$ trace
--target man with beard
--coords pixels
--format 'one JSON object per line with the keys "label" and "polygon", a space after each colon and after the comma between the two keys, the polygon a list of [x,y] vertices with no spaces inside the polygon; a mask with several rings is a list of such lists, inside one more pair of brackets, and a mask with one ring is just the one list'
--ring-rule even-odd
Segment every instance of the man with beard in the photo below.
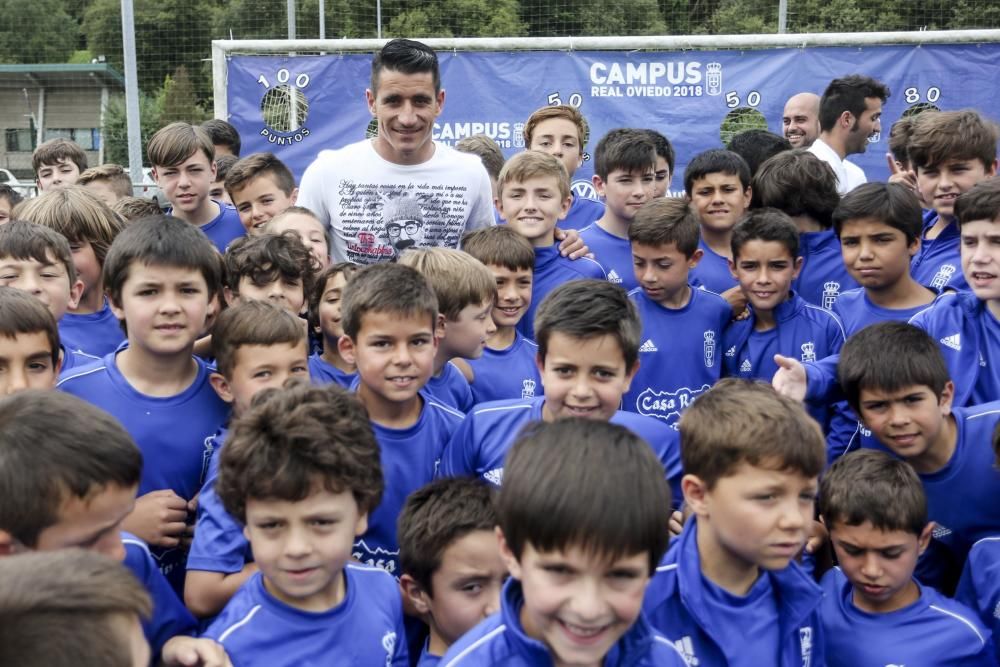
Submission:
{"label": "man with beard", "polygon": [[888,87],[876,80],[862,75],[851,75],[831,81],[821,99],[819,113],[820,137],[807,149],[831,165],[838,178],[838,193],[843,195],[868,180],[861,168],[845,159],[849,155],[864,152],[870,137],[880,132],[881,128],[880,120],[883,104],[890,94]]}
{"label": "man with beard", "polygon": [[820,132],[819,119],[820,97],[814,93],[808,92],[799,92],[788,99],[783,110],[782,123],[783,133],[794,148],[809,148],[818,137]]}

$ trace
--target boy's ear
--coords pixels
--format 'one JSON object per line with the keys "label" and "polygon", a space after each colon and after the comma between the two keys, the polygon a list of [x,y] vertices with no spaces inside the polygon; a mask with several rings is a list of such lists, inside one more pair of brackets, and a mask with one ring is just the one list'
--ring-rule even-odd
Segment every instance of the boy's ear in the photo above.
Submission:
{"label": "boy's ear", "polygon": [[572,193],[563,200],[560,212],[558,217],[559,221],[565,219],[572,205],[573,198]]}
{"label": "boy's ear", "polygon": [[68,309],[70,310],[74,309],[79,305],[85,286],[83,282],[79,279],[77,279],[74,284],[71,285],[68,304]]}
{"label": "boy's ear", "polygon": [[436,317],[434,331],[434,338],[437,340],[441,340],[446,336],[447,328],[447,321],[444,315],[439,312]]}
{"label": "boy's ear", "polygon": [[701,260],[704,254],[702,248],[697,248],[690,258],[688,258],[688,264],[689,270],[696,268],[696,267]]}
{"label": "boy's ear", "polygon": [[685,506],[690,508],[693,514],[700,516],[707,516],[709,513],[709,490],[707,484],[697,476],[692,474],[686,474],[682,477],[681,484]]}
{"label": "boy's ear", "polygon": [[430,597],[426,590],[410,574],[403,574],[400,578],[399,585],[403,595],[404,601],[409,603],[409,606],[419,614],[424,615],[430,614]]}
{"label": "boy's ear", "polygon": [[340,336],[337,342],[338,350],[342,358],[349,364],[356,365],[355,343],[352,338],[346,335]]}
{"label": "boy's ear", "polygon": [[918,537],[918,555],[923,555],[928,547],[933,534],[933,530],[936,524],[932,521],[929,521]]}
{"label": "boy's ear", "polygon": [[922,245],[922,239],[918,236],[909,243],[907,247],[909,257],[912,258],[916,256],[919,252]]}
{"label": "boy's ear", "polygon": [[289,196],[290,204],[293,207],[296,203],[299,192],[299,188],[295,187],[294,186]]}
{"label": "boy's ear", "polygon": [[943,388],[939,401],[939,405],[943,416],[948,416],[951,412],[952,405],[955,391],[954,384],[950,379]]}
{"label": "boy's ear", "polygon": [[744,209],[749,208],[752,200],[752,188],[749,184],[744,191]]}
{"label": "boy's ear", "polygon": [[998,167],[1000,164],[1000,159],[995,159],[985,173],[987,177],[993,176],[997,173]]}
{"label": "boy's ear", "polygon": [[634,378],[640,367],[640,362],[637,357],[631,368],[626,371],[625,382],[624,386],[623,395],[629,391],[632,382]]}
{"label": "boy's ear", "polygon": [[592,182],[596,192],[600,196],[604,196],[605,192],[605,184],[602,178],[595,173],[592,177]]}
{"label": "boy's ear", "polygon": [[228,285],[223,288],[223,297],[225,300],[227,306],[230,307],[237,305],[239,302],[239,294],[234,292]]}
{"label": "boy's ear", "polygon": [[362,535],[367,531],[368,527],[368,512],[360,513],[356,522],[354,530],[356,538]]}
{"label": "boy's ear", "polygon": [[54,366],[52,383],[51,387],[54,388],[58,382],[59,376],[65,361],[65,356],[64,352],[61,348],[58,352],[57,360]]}
{"label": "boy's ear", "polygon": [[500,526],[496,526],[495,531],[498,541],[499,550],[501,558],[504,562],[511,576],[516,579],[521,580],[522,574],[521,568],[518,560],[508,545],[503,532]]}
{"label": "boy's ear", "polygon": [[498,196],[494,198],[494,206],[500,218],[506,221],[506,218],[503,213],[502,203],[501,198]]}
{"label": "boy's ear", "polygon": [[728,266],[731,273],[732,277],[738,280],[738,276],[736,270],[735,257],[727,259]]}
{"label": "boy's ear", "polygon": [[19,544],[10,533],[0,529],[0,557],[14,555],[20,551]]}
{"label": "boy's ear", "polygon": [[227,379],[220,373],[212,372],[209,377],[210,384],[218,396],[225,402],[230,404],[234,402],[235,398],[232,392]]}
{"label": "boy's ear", "polygon": [[793,280],[798,277],[803,267],[804,263],[804,258],[801,256],[795,258],[793,265]]}

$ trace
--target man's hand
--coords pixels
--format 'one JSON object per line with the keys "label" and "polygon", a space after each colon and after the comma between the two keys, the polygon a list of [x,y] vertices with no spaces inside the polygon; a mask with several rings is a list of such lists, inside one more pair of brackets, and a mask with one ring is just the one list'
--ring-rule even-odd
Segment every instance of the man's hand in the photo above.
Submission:
{"label": "man's hand", "polygon": [[904,170],[899,162],[895,160],[891,153],[886,153],[887,162],[890,172],[889,183],[898,183],[903,185],[913,192],[920,200],[920,193],[917,184],[915,171],[909,170]]}
{"label": "man's hand", "polygon": [[562,230],[557,227],[554,231],[555,240],[560,241],[559,250],[561,255],[575,260],[585,256],[589,256],[589,249],[582,240],[577,230]]}
{"label": "man's hand", "polygon": [[210,639],[184,636],[174,636],[164,646],[161,653],[163,664],[169,667],[233,667],[227,654],[221,645]]}
{"label": "man's hand", "polygon": [[772,380],[772,387],[780,394],[801,402],[805,399],[807,388],[807,376],[805,368],[800,362],[792,358],[776,354],[773,359],[779,367]]}
{"label": "man's hand", "polygon": [[132,511],[123,522],[124,529],[135,534],[152,546],[171,548],[179,545],[181,536],[185,533],[188,508],[188,502],[169,489],[152,491],[138,498]]}

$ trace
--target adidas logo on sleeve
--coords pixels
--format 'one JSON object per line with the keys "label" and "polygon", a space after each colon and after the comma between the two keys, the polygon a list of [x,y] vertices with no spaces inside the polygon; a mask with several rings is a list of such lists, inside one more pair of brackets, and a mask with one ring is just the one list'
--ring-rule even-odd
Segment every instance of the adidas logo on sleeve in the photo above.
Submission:
{"label": "adidas logo on sleeve", "polygon": [[945,346],[952,349],[957,351],[961,351],[961,346],[960,333],[954,334],[940,339],[940,343]]}
{"label": "adidas logo on sleeve", "polygon": [[647,339],[639,348],[639,352],[656,352],[659,350],[651,339]]}
{"label": "adidas logo on sleeve", "polygon": [[752,365],[749,359],[743,361],[740,367],[740,372],[744,373],[748,373],[752,371]]}
{"label": "adidas logo on sleeve", "polygon": [[607,281],[616,284],[622,284],[622,279],[613,268],[607,274]]}

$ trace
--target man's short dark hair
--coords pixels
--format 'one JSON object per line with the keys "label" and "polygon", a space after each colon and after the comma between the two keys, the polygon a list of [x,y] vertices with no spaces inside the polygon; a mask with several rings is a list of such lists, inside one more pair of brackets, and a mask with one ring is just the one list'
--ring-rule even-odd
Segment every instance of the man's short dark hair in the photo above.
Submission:
{"label": "man's short dark hair", "polygon": [[612,335],[620,346],[627,369],[631,370],[637,361],[641,332],[641,322],[635,306],[621,287],[603,280],[588,279],[568,281],[550,292],[543,300],[535,314],[534,331],[538,348],[538,355],[544,364],[550,339],[553,333],[560,333],[575,339],[586,340],[606,335]]}
{"label": "man's short dark hair", "polygon": [[960,226],[967,222],[987,220],[1000,223],[1000,178],[995,177],[980,182],[958,197],[955,203],[954,212]]}
{"label": "man's short dark hair", "polygon": [[165,215],[157,215],[131,222],[115,239],[105,258],[102,275],[105,288],[112,303],[120,307],[123,287],[134,264],[183,268],[198,271],[206,281],[209,301],[216,294],[221,284],[222,265],[215,247],[201,229],[184,221]]}
{"label": "man's short dark hair", "polygon": [[497,499],[498,520],[508,546],[518,560],[528,544],[542,553],[577,547],[588,553],[611,560],[643,553],[649,554],[649,574],[653,573],[668,544],[669,536],[665,528],[670,514],[670,493],[661,464],[647,443],[623,427],[606,422],[569,418],[550,423],[534,422],[521,432],[505,460],[503,484]]}
{"label": "man's short dark hair", "polygon": [[767,160],[761,165],[753,180],[752,208],[775,207],[790,216],[808,216],[824,229],[828,229],[832,224],[832,215],[840,200],[837,188],[837,177],[830,165],[805,149],[796,149],[781,153]]}
{"label": "man's short dark hair", "polygon": [[648,170],[651,174],[655,168],[656,157],[655,144],[646,131],[626,128],[612,129],[599,140],[594,152],[594,173],[606,182],[611,172],[618,170],[628,173]]}
{"label": "man's short dark hair", "polygon": [[799,245],[799,232],[793,221],[786,213],[774,208],[752,209],[747,216],[733,228],[731,242],[731,248],[734,262],[739,258],[741,248],[747,243],[756,240],[768,242],[777,242],[784,245],[793,259],[798,257]]}
{"label": "man's short dark hair", "polygon": [[376,54],[372,61],[370,87],[373,94],[377,94],[379,79],[382,70],[396,71],[408,75],[424,73],[431,73],[435,92],[440,92],[441,87],[439,63],[435,51],[423,43],[408,39],[398,38],[388,41]]}
{"label": "man's short dark hair", "polygon": [[838,522],[853,527],[869,522],[875,529],[886,532],[905,532],[920,536],[928,522],[927,500],[920,478],[908,463],[885,452],[867,449],[863,449],[846,454],[837,460],[823,476],[818,501],[818,509],[828,530],[833,530]]}
{"label": "man's short dark hair", "polygon": [[234,156],[239,157],[241,149],[241,138],[239,132],[233,125],[226,121],[221,119],[211,119],[201,123],[201,128],[207,132],[211,139],[214,145],[219,145],[228,147],[232,152]]}
{"label": "man's short dark hair", "polygon": [[890,90],[885,84],[871,77],[856,74],[832,80],[821,97],[819,115],[820,126],[822,131],[831,131],[836,125],[837,121],[844,111],[848,111],[858,120],[867,108],[867,98],[878,98],[884,103],[890,95]]}
{"label": "man's short dark hair", "polygon": [[892,321],[870,325],[851,336],[842,347],[837,368],[840,384],[851,408],[860,415],[860,392],[866,389],[889,393],[919,386],[929,388],[939,400],[946,385],[950,380],[949,372],[937,342],[923,330],[907,323]]}
{"label": "man's short dark hair", "polygon": [[721,173],[738,177],[744,191],[751,185],[751,176],[749,166],[743,157],[731,151],[722,149],[711,149],[695,156],[685,169],[684,180],[685,189],[689,197],[692,193],[694,181],[702,179],[713,173]]}
{"label": "man's short dark hair", "polygon": [[729,150],[738,154],[746,160],[752,179],[756,176],[761,165],[770,158],[785,151],[791,150],[792,146],[787,138],[769,131],[761,129],[748,129],[733,136],[728,145]]}
{"label": "man's short dark hair", "polygon": [[282,389],[266,390],[254,398],[251,409],[232,423],[226,443],[220,455],[219,470],[215,488],[226,510],[241,522],[246,520],[247,499],[298,501],[305,499],[319,486],[332,493],[352,492],[360,513],[373,511],[382,499],[383,479],[379,450],[366,410],[355,395],[335,385],[315,386],[303,383],[295,383]]}
{"label": "man's short dark hair", "polygon": [[845,223],[855,220],[866,219],[874,219],[905,234],[907,245],[922,237],[923,213],[919,200],[909,188],[897,183],[870,182],[860,185],[843,197],[833,213],[833,226],[839,238]]}
{"label": "man's short dark hair", "polygon": [[494,488],[475,478],[445,478],[430,483],[411,493],[407,498],[397,521],[400,567],[403,574],[409,574],[429,595],[433,596],[432,577],[441,565],[444,553],[456,541],[475,531],[492,531],[498,522],[493,503]]}
{"label": "man's short dark hair", "polygon": [[0,528],[28,548],[34,547],[42,531],[58,522],[61,504],[70,499],[85,499],[110,485],[128,489],[138,484],[142,468],[142,455],[125,428],[106,412],[79,398],[60,391],[26,390],[0,400]]}

